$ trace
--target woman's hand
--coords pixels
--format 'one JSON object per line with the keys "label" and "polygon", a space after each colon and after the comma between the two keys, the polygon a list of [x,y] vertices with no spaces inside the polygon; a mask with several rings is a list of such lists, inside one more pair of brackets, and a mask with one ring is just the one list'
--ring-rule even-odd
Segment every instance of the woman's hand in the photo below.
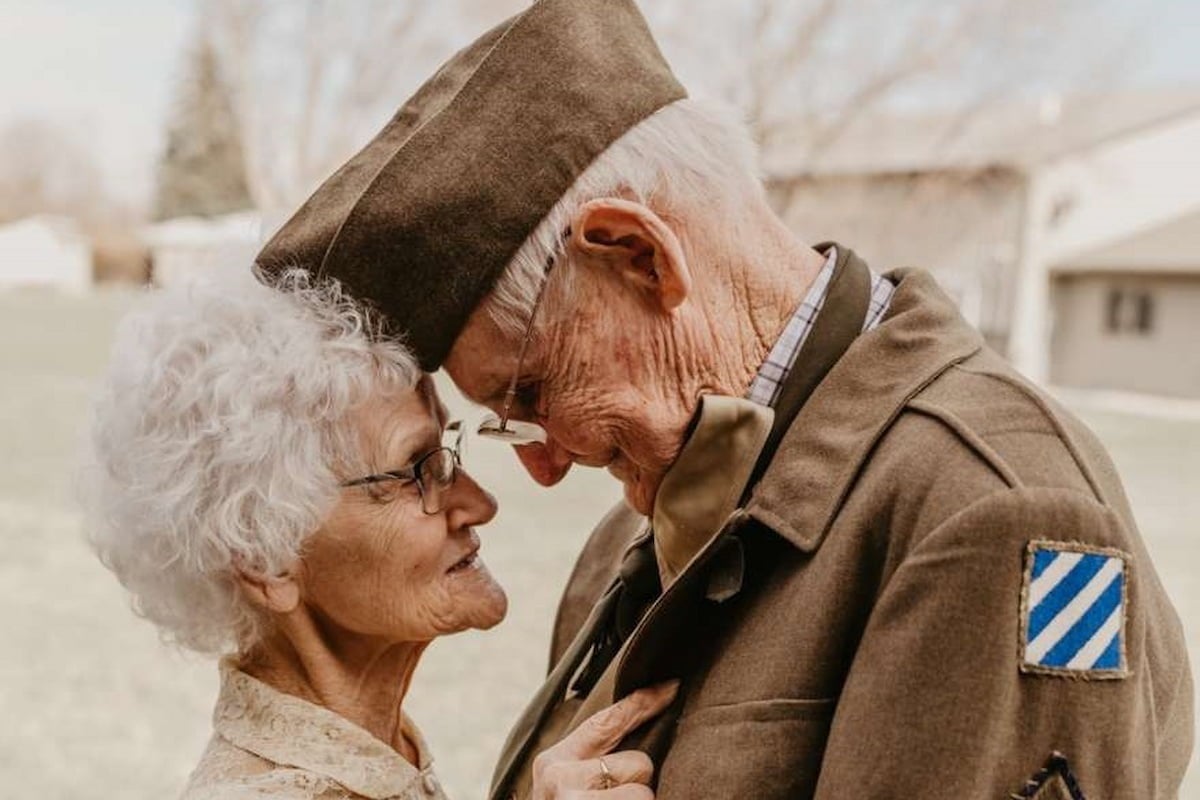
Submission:
{"label": "woman's hand", "polygon": [[648,786],[654,772],[654,764],[645,753],[633,750],[610,753],[626,735],[663,711],[675,698],[678,688],[678,680],[635,691],[616,703],[594,714],[557,744],[541,752],[534,760],[532,800],[653,800],[655,794]]}

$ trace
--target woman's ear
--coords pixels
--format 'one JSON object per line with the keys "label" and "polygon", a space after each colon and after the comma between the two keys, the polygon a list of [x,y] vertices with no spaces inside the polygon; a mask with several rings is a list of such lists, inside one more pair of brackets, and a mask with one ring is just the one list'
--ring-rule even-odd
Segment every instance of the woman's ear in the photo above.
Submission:
{"label": "woman's ear", "polygon": [[568,246],[574,250],[577,263],[615,268],[620,276],[651,296],[654,302],[667,313],[682,304],[691,290],[691,275],[680,241],[670,226],[656,213],[644,204],[617,198],[600,198],[584,204],[573,218]]}
{"label": "woman's ear", "polygon": [[289,614],[300,605],[300,586],[295,577],[296,569],[290,569],[282,575],[275,576],[243,565],[235,565],[235,578],[241,591],[253,604],[266,611],[277,614]]}

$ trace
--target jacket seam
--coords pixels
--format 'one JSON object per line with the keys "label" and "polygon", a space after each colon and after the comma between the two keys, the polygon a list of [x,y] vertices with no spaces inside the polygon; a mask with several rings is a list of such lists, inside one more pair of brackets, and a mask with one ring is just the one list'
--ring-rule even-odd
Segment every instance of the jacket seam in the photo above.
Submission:
{"label": "jacket seam", "polygon": [[959,439],[962,443],[982,460],[1011,488],[1018,488],[1024,485],[1017,474],[1009,465],[1006,460],[963,420],[948,410],[928,401],[918,397],[909,402],[909,407],[915,412],[939,422]]}
{"label": "jacket seam", "polygon": [[966,503],[934,526],[912,543],[905,553],[897,569],[902,568],[906,562],[924,548],[937,546],[933,542],[960,523],[962,518],[989,504],[1001,502],[1004,497],[1027,495],[1032,492],[1043,492],[1060,493],[1066,496],[1070,496],[1077,502],[1094,505],[1109,514],[1115,514],[1113,509],[1091,497],[1085,492],[1078,489],[1068,488],[1034,486],[1030,487],[999,488],[977,497]]}
{"label": "jacket seam", "polygon": [[995,380],[1015,389],[1035,405],[1063,443],[1069,454],[1087,483],[1096,501],[1106,507],[1110,506],[1091,470],[1086,464],[1069,432],[1065,428],[1040,394],[1021,381],[1000,373],[974,369],[960,363],[954,366],[964,372]]}
{"label": "jacket seam", "polygon": [[[854,466],[839,483],[836,501],[828,506],[821,516],[822,521],[818,532],[805,543],[796,545],[801,551],[812,552],[819,548],[842,512],[848,499],[869,467],[874,453],[888,435],[913,399],[925,391],[944,376],[947,371],[979,352],[979,347],[970,352],[958,355],[946,361],[916,386],[898,403],[885,420],[874,432],[863,447],[855,452],[851,460]],[[753,497],[746,507],[746,511],[795,545],[793,536],[780,533],[785,530],[794,532],[795,526],[780,515],[763,508]]]}

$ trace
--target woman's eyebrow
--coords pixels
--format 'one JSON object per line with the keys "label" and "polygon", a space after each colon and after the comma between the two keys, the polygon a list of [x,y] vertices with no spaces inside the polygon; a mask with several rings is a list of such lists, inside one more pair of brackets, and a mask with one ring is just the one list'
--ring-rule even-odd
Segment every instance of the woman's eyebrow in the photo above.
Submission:
{"label": "woman's eyebrow", "polygon": [[[384,470],[400,469],[410,465],[423,454],[438,447],[441,442],[440,425],[437,430],[426,429],[419,440],[407,436],[403,443],[403,447],[399,447],[395,450],[388,449],[385,453],[385,458],[380,468]],[[400,452],[400,458],[393,458],[388,454],[394,452]]]}

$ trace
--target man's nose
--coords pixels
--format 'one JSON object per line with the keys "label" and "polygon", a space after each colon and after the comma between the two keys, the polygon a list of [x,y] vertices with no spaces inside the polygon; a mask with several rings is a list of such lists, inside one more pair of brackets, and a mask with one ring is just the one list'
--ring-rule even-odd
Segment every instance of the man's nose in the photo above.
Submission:
{"label": "man's nose", "polygon": [[572,466],[572,461],[567,450],[555,441],[552,437],[548,437],[545,444],[534,444],[514,446],[516,453],[526,470],[536,482],[543,486],[552,486],[560,482]]}

